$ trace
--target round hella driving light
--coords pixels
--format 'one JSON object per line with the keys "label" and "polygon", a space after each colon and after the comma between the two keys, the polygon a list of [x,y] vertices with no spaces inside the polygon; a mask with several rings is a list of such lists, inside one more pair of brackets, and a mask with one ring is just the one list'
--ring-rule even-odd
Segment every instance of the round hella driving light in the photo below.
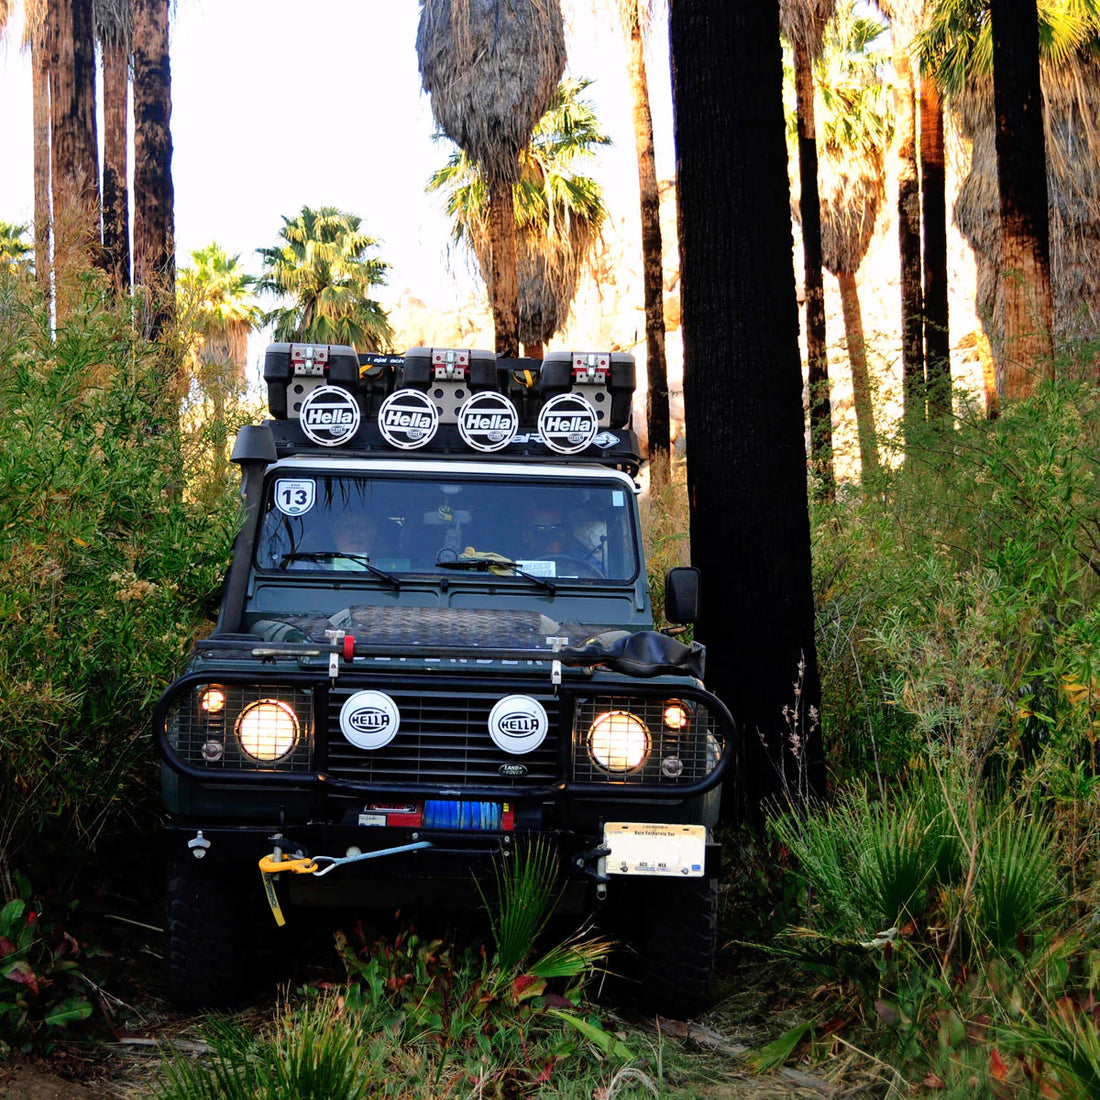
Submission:
{"label": "round hella driving light", "polygon": [[635,769],[643,763],[649,752],[649,731],[643,722],[632,714],[625,712],[608,712],[597,717],[588,731],[588,750],[594,762],[601,768],[610,772],[624,773]]}
{"label": "round hella driving light", "polygon": [[242,750],[249,757],[260,762],[272,762],[288,755],[295,747],[299,734],[299,724],[296,714],[288,704],[274,699],[264,699],[252,703],[245,707],[238,719],[235,727],[236,735]]}

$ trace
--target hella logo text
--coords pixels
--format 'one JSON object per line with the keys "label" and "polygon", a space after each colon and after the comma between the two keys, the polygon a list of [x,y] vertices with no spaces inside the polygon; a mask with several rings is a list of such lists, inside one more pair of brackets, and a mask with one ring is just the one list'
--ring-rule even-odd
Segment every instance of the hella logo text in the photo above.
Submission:
{"label": "hella logo text", "polygon": [[498,726],[501,732],[514,736],[524,736],[538,732],[540,724],[537,716],[521,712],[512,712],[501,717],[498,722]]}
{"label": "hella logo text", "polygon": [[389,714],[381,708],[369,707],[353,711],[347,718],[348,724],[354,729],[361,732],[377,732],[387,729],[391,723]]}

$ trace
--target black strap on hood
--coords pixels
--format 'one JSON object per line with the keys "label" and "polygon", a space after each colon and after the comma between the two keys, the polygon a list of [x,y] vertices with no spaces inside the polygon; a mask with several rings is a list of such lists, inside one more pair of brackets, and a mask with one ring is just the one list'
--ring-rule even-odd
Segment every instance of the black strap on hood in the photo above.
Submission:
{"label": "black strap on hood", "polygon": [[650,677],[663,674],[690,675],[702,680],[705,666],[705,647],[696,642],[686,645],[667,635],[654,631],[633,632],[611,631],[600,635],[585,646],[566,648],[560,651],[561,658],[568,664],[571,656],[586,658],[585,663],[594,663],[625,674],[638,677]]}

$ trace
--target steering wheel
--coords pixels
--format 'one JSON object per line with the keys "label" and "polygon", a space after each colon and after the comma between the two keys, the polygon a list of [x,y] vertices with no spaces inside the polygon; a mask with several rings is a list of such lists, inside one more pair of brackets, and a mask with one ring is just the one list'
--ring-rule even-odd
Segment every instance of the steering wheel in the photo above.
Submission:
{"label": "steering wheel", "polygon": [[[547,555],[541,556],[541,560],[550,561],[557,566],[560,562],[565,569],[576,569],[576,576],[604,579],[604,573],[597,565],[578,556],[566,553],[566,554]],[[568,573],[564,576],[574,575]],[[564,574],[556,574],[560,577]]]}

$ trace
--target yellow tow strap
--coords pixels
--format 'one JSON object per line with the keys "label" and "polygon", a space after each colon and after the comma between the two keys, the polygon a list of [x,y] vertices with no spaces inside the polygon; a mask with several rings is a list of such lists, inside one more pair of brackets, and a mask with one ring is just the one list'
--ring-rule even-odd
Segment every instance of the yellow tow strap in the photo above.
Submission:
{"label": "yellow tow strap", "polygon": [[309,874],[318,870],[318,866],[311,858],[288,859],[276,860],[274,853],[263,858],[258,862],[266,897],[277,925],[281,927],[286,925],[286,921],[275,891],[275,876],[285,871],[302,874]]}

